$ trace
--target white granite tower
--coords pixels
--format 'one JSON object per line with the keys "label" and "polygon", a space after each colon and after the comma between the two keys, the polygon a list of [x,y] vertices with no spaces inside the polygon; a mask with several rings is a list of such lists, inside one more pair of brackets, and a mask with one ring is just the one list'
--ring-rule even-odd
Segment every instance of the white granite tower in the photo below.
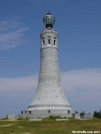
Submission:
{"label": "white granite tower", "polygon": [[60,72],[59,68],[58,59],[58,32],[52,28],[55,22],[55,18],[52,14],[48,13],[43,19],[44,25],[45,23],[46,29],[42,31],[41,30],[40,37],[41,42],[40,51],[40,69],[37,88],[36,93],[33,100],[29,106],[26,112],[26,113],[36,117],[47,117],[51,115],[70,116],[72,116],[72,113],[74,113],[74,111],[71,107],[64,94],[61,82]]}

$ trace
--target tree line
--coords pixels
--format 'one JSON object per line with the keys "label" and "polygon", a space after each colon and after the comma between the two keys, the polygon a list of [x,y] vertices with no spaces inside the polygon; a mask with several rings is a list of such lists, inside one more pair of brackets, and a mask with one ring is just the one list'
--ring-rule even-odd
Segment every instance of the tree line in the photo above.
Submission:
{"label": "tree line", "polygon": [[[99,111],[94,111],[93,116],[93,117],[100,118],[101,120],[101,110]],[[80,116],[82,116],[86,113],[84,111],[80,113]],[[78,113],[77,110],[76,113]],[[90,114],[90,113],[89,112],[89,114]]]}

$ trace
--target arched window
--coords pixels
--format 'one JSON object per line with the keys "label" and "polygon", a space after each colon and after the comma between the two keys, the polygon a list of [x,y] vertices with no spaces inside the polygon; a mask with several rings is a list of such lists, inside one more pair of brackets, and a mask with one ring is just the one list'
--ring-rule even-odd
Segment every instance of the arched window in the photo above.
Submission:
{"label": "arched window", "polygon": [[48,40],[48,44],[51,44],[51,40],[49,38]]}

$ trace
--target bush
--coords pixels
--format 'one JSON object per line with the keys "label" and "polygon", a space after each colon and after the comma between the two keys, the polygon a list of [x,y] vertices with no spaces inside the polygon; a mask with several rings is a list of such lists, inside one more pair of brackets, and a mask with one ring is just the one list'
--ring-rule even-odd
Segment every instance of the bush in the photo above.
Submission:
{"label": "bush", "polygon": [[19,118],[16,120],[24,120],[24,118]]}
{"label": "bush", "polygon": [[29,118],[28,117],[24,118],[21,118],[21,117],[16,120],[29,120]]}
{"label": "bush", "polygon": [[101,120],[101,109],[100,112],[94,111],[94,115],[93,116],[97,118],[100,118]]}
{"label": "bush", "polygon": [[63,117],[59,116],[55,116],[51,115],[50,117],[49,115],[49,119],[61,119]]}
{"label": "bush", "polygon": [[80,116],[84,116],[85,112],[84,111],[80,113]]}
{"label": "bush", "polygon": [[29,117],[24,118],[27,120],[29,120]]}

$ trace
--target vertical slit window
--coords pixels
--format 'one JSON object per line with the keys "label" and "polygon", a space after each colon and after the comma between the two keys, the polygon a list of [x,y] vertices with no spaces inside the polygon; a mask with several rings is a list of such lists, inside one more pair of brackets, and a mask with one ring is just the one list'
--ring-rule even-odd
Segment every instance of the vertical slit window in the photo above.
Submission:
{"label": "vertical slit window", "polygon": [[44,39],[43,41],[43,45],[45,45]]}
{"label": "vertical slit window", "polygon": [[48,44],[51,44],[51,40],[49,38],[48,40]]}
{"label": "vertical slit window", "polygon": [[54,40],[54,46],[56,44],[56,40]]}

